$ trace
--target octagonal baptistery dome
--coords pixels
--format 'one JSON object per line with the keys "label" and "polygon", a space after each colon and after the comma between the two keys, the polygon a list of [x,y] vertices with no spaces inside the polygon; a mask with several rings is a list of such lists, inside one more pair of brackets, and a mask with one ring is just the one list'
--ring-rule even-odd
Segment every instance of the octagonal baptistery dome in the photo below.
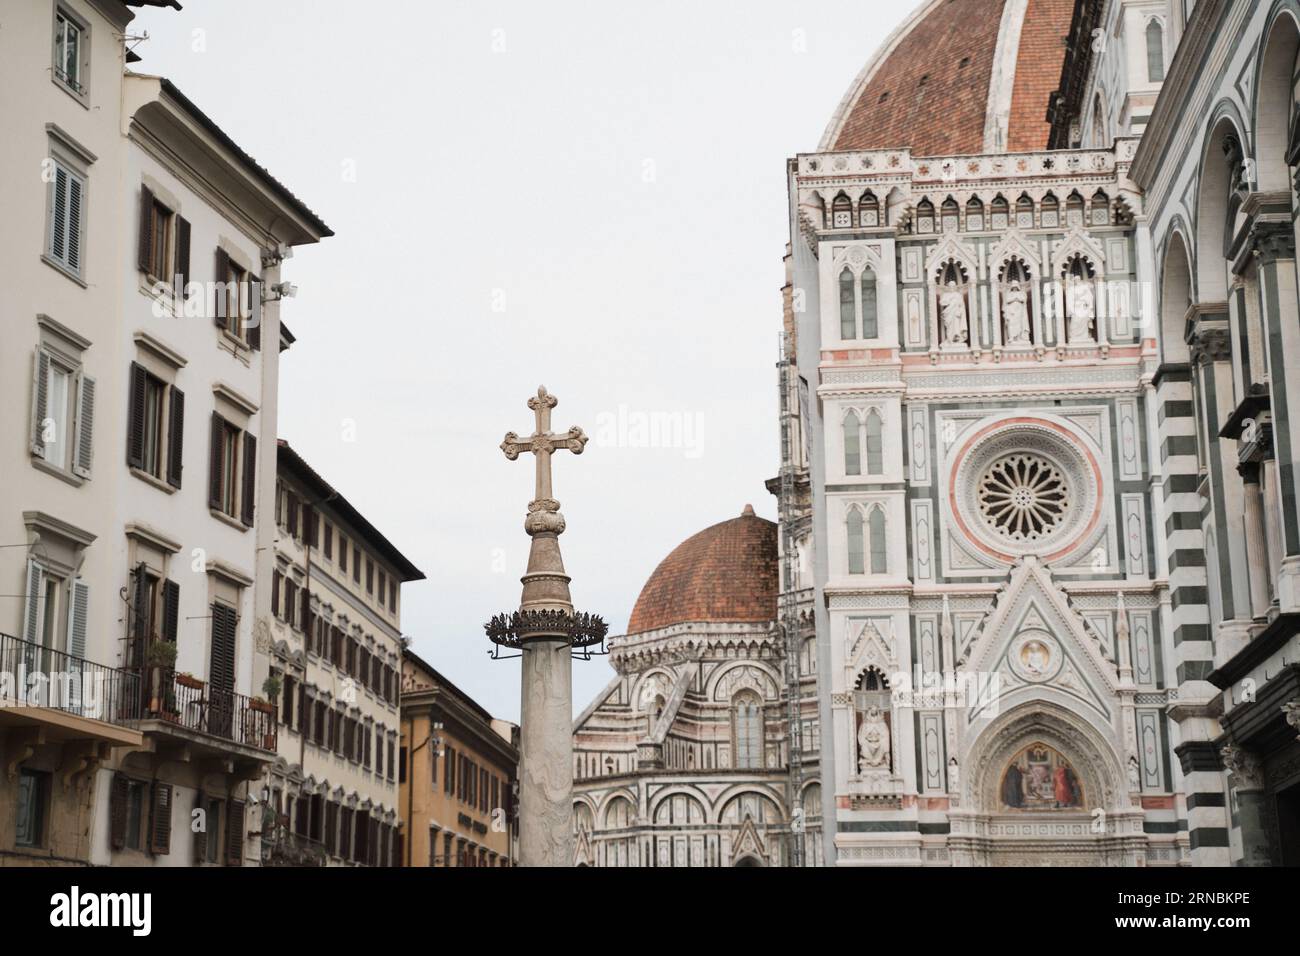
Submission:
{"label": "octagonal baptistery dome", "polygon": [[777,524],[757,516],[748,504],[740,516],[701,530],[674,549],[656,568],[641,591],[630,617],[627,634],[633,635],[687,623],[761,623],[776,620],[778,587]]}
{"label": "octagonal baptistery dome", "polygon": [[1050,94],[1059,87],[1074,4],[1073,0],[924,0],[871,58],[850,87],[825,132],[818,151],[842,151],[910,147],[913,156],[935,156],[1046,150],[1050,128],[1047,116]]}

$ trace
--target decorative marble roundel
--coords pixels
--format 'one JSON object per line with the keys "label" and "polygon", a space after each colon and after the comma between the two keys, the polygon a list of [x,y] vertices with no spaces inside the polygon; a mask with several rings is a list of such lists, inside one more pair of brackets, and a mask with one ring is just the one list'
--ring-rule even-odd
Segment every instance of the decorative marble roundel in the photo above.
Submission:
{"label": "decorative marble roundel", "polygon": [[1101,470],[1092,452],[1075,436],[1059,424],[1043,419],[1027,417],[994,422],[975,432],[955,454],[951,476],[950,497],[957,526],[970,542],[997,560],[1013,561],[1022,555],[1033,554],[1052,561],[1082,544],[1100,519]]}
{"label": "decorative marble roundel", "polygon": [[977,493],[978,508],[987,526],[995,533],[1013,542],[1034,541],[1049,535],[1059,527],[1066,516],[1071,504],[1069,487],[1061,470],[1045,457],[1031,453],[1014,453],[995,460],[980,477]]}

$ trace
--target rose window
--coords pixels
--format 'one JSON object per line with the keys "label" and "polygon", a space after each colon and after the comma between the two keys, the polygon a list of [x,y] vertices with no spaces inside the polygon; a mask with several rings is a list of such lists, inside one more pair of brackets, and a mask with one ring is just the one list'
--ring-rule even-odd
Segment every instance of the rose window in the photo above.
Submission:
{"label": "rose window", "polygon": [[1064,521],[1070,508],[1069,486],[1065,477],[1055,464],[1035,454],[1017,453],[999,458],[989,466],[979,480],[976,496],[980,513],[987,525],[1000,536],[1015,542],[1032,542],[1052,534]]}

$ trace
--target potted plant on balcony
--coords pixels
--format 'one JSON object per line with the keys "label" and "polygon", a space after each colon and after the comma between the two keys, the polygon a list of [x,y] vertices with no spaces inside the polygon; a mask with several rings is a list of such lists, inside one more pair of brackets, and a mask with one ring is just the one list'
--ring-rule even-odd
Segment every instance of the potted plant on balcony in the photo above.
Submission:
{"label": "potted plant on balcony", "polygon": [[175,643],[164,640],[153,640],[146,649],[146,663],[149,672],[150,688],[149,714],[170,718],[176,716],[175,696],[172,684],[167,675],[175,665],[177,650]]}
{"label": "potted plant on balcony", "polygon": [[204,681],[187,672],[183,672],[176,675],[175,679],[177,684],[187,688],[201,690],[204,686]]}

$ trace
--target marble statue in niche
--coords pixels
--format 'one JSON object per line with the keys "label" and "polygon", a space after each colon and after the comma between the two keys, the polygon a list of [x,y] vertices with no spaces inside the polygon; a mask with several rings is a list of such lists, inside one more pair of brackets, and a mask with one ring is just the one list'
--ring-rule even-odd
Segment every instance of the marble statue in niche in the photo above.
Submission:
{"label": "marble statue in niche", "polygon": [[1026,293],[1018,280],[1013,280],[1007,289],[1004,298],[1003,312],[1005,327],[1005,345],[1031,345],[1031,336]]}
{"label": "marble statue in niche", "polygon": [[872,706],[862,715],[857,736],[859,756],[859,772],[864,773],[874,770],[888,770],[890,766],[890,735],[889,728],[882,710],[878,707]]}
{"label": "marble statue in niche", "polygon": [[968,335],[965,296],[954,279],[949,277],[939,296],[939,305],[944,343],[951,346],[961,346],[967,343]]}

